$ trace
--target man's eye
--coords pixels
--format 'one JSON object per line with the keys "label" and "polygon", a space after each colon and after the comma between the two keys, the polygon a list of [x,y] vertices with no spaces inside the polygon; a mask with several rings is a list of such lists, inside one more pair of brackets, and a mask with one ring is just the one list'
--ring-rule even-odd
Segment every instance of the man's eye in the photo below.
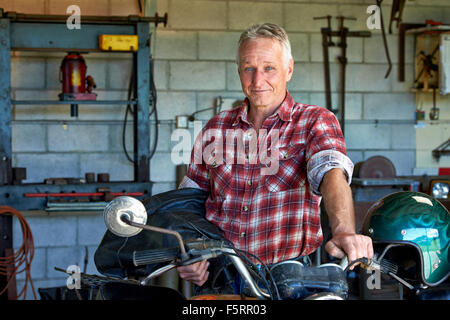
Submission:
{"label": "man's eye", "polygon": [[265,71],[271,71],[275,69],[271,66],[267,66],[265,69],[267,70]]}
{"label": "man's eye", "polygon": [[246,67],[244,70],[248,72],[253,72],[254,70],[254,68],[252,67]]}

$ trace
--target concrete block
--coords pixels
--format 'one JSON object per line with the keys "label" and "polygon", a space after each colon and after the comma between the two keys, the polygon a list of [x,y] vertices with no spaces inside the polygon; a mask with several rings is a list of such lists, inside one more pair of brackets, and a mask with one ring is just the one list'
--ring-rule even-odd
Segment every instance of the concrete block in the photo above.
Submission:
{"label": "concrete block", "polygon": [[178,31],[158,29],[156,33],[156,37],[154,45],[155,46],[154,53],[154,57],[157,59],[172,59],[193,60],[197,59],[197,32],[189,31]]}
{"label": "concrete block", "polygon": [[[79,110],[78,115],[78,120],[115,120],[122,121],[125,115],[126,105],[114,104],[109,105],[107,104],[84,104],[78,106]],[[110,100],[122,100],[124,101],[128,99],[128,95],[127,91],[121,90],[97,90],[96,88],[95,92],[97,95],[97,100],[101,100],[105,101]],[[128,120],[133,119],[129,114]]]}
{"label": "concrete block", "polygon": [[355,164],[364,160],[363,153],[362,151],[352,150],[347,150],[347,155],[351,160],[353,163],[354,164]]}
{"label": "concrete block", "polygon": [[346,90],[350,91],[359,92],[390,92],[390,81],[386,81],[384,77],[386,72],[386,66],[378,64],[348,64],[346,71]]}
{"label": "concrete block", "polygon": [[[35,249],[40,248],[62,246],[72,246],[76,244],[77,230],[77,224],[76,217],[72,216],[28,216],[26,219],[30,227],[33,236]],[[13,247],[18,248],[23,244],[22,230],[20,224],[15,222],[13,225]]]}
{"label": "concrete block", "polygon": [[12,145],[12,152],[40,152],[46,151],[46,127],[41,125],[33,124],[13,124],[11,129]]}
{"label": "concrete block", "polygon": [[[244,100],[245,96],[242,91],[217,91],[201,92],[197,92],[197,111],[215,107],[219,107],[218,97],[222,97],[225,101],[223,101],[222,110],[225,110],[227,107],[227,102],[229,99],[230,104],[235,102]],[[206,110],[195,115],[196,120],[209,120],[215,114],[213,109],[211,110]]]}
{"label": "concrete block", "polygon": [[59,57],[53,57],[45,59],[46,77],[46,88],[51,89],[57,89],[62,92],[62,84],[59,79],[60,79],[60,68],[62,61],[64,58],[65,54],[61,53]]}
{"label": "concrete block", "polygon": [[[398,79],[398,64],[393,64],[390,75],[389,75],[388,79],[391,83],[391,88],[392,92],[410,92],[411,87],[414,82],[414,65],[412,64],[405,64],[405,81],[403,82],[399,82]],[[387,73],[388,68],[387,64],[385,67]]]}
{"label": "concrete block", "polygon": [[[370,30],[367,26],[367,20],[370,16],[367,12],[367,4],[362,5],[354,4],[340,4],[338,7],[338,14],[347,17],[352,17],[357,19],[355,20],[345,20],[343,25],[351,31],[369,31],[373,34],[377,33],[381,33],[381,31],[377,29]],[[383,11],[384,25],[387,26],[389,25],[389,14],[386,14],[386,11]],[[336,22],[336,29],[338,25],[336,19],[334,19]]]}
{"label": "concrete block", "polygon": [[0,6],[2,8],[6,11],[13,11],[22,13],[35,14],[45,14],[45,0],[38,0],[34,1],[24,0],[7,0],[5,1],[1,1]]}
{"label": "concrete block", "polygon": [[290,32],[288,35],[289,40],[291,44],[291,49],[294,60],[294,61],[299,62],[305,62],[310,60],[310,53],[308,49],[309,47],[310,49],[310,38],[308,34],[304,33],[298,33]]}
{"label": "concrete block", "polygon": [[364,95],[364,119],[380,119],[413,120],[415,107],[414,95],[410,93],[398,93],[384,94],[372,93]]}
{"label": "concrete block", "polygon": [[190,0],[172,0],[169,5],[169,14],[168,27],[172,29],[181,29],[185,30],[202,29],[208,29],[213,30],[222,29],[226,29],[227,25],[226,16],[225,12],[227,11],[226,2],[222,1],[212,1]]}
{"label": "concrete block", "polygon": [[392,149],[397,150],[407,149],[412,150],[416,148],[416,130],[412,124],[396,124],[391,127],[392,133]]}
{"label": "concrete block", "polygon": [[[387,63],[387,59],[383,42],[382,35],[380,34],[375,34],[368,38],[364,38],[364,62],[371,63]],[[398,35],[391,34],[386,34],[387,41],[389,50],[389,53],[392,63],[398,63],[399,59],[398,54],[399,45],[398,47]],[[414,63],[414,35],[407,35],[405,38],[405,63]]]}
{"label": "concrete block", "polygon": [[170,89],[175,90],[224,90],[226,85],[225,62],[212,62],[198,61],[196,62],[170,61],[170,77],[169,81],[170,85]]}
{"label": "concrete block", "polygon": [[274,23],[281,26],[283,22],[282,6],[276,3],[244,1],[239,1],[237,2],[229,2],[228,14],[229,28],[232,30],[243,30],[253,24],[268,22]]}
{"label": "concrete block", "polygon": [[386,157],[391,160],[396,170],[397,176],[405,176],[412,175],[413,173],[416,161],[415,160],[415,152],[412,150],[393,151],[387,150],[382,151],[367,151],[363,154],[365,154],[365,160],[373,156],[380,155]]}
{"label": "concrete block", "polygon": [[78,246],[71,246],[69,247],[61,247],[49,248],[47,249],[48,253],[47,264],[47,276],[49,279],[54,278],[59,278],[62,276],[67,278],[66,274],[61,272],[54,269],[56,267],[66,270],[69,266],[73,265],[77,265],[82,270],[83,257],[80,257],[80,252]]}
{"label": "concrete block", "polygon": [[226,86],[227,90],[237,91],[241,91],[242,90],[241,83],[239,78],[238,69],[238,65],[234,62],[228,62],[226,65],[226,82],[227,80]]}
{"label": "concrete block", "polygon": [[[116,152],[123,152],[123,123],[118,123],[116,124],[111,124],[109,127],[109,133],[108,137],[109,141],[109,151]],[[130,156],[133,154],[134,147],[133,142],[133,124],[130,122],[128,122],[125,129],[125,143],[126,149]]]}
{"label": "concrete block", "polygon": [[449,5],[448,1],[446,0],[415,0],[416,5],[423,6],[444,6],[448,7]]}
{"label": "concrete block", "polygon": [[45,59],[22,57],[16,57],[11,59],[11,88],[30,89],[41,89],[45,88]]}
{"label": "concrete block", "polygon": [[391,125],[381,124],[376,125],[360,124],[356,124],[348,123],[345,128],[346,142],[348,150],[358,149],[362,150],[381,149],[389,149],[391,144]]}
{"label": "concrete block", "polygon": [[58,125],[48,125],[48,150],[54,152],[71,152],[100,151],[108,151],[108,125],[76,125],[78,124],[64,126]]}
{"label": "concrete block", "polygon": [[10,0],[0,0],[0,7],[4,9],[4,11],[15,11],[15,2],[14,2]]}
{"label": "concrete block", "polygon": [[426,6],[415,6],[411,5],[406,7],[403,13],[402,18],[403,21],[408,21],[408,23],[425,23],[425,20],[430,19],[431,16],[434,21],[442,21],[444,24],[449,22],[447,11],[441,7],[437,6],[430,5]]}
{"label": "concrete block", "polygon": [[94,213],[91,215],[81,215],[77,217],[78,245],[83,246],[94,245],[98,245],[107,229],[104,222],[103,214],[101,213]]}
{"label": "concrete block", "polygon": [[338,15],[338,9],[337,5],[331,4],[319,4],[303,3],[299,4],[293,3],[286,3],[284,6],[284,17],[285,21],[284,26],[289,36],[289,31],[310,32],[320,32],[320,28],[327,26],[326,20],[313,20],[314,17],[324,16],[325,14],[332,15],[333,17]]}
{"label": "concrete block", "polygon": [[140,11],[139,10],[139,3],[136,1],[129,0],[125,1],[121,0],[110,0],[110,10],[109,14],[113,16],[122,16],[135,15],[139,15]]}
{"label": "concrete block", "polygon": [[[13,120],[45,120],[49,119],[62,120],[67,120],[71,119],[70,112],[70,105],[50,105],[17,105],[13,106]],[[16,100],[59,100],[58,95],[62,90],[14,90],[12,98]]]}
{"label": "concrete block", "polygon": [[[363,38],[348,38],[347,43],[347,51],[346,55],[349,63],[359,63],[363,61]],[[310,34],[311,40],[310,52],[311,62],[323,62],[322,34]],[[332,47],[329,47],[329,61],[333,63],[338,63],[338,58],[341,54],[341,48],[336,46]]]}
{"label": "concrete block", "polygon": [[87,259],[88,257],[86,268],[86,273],[92,275],[102,275],[97,269],[95,264],[94,257],[96,251],[100,242],[95,245],[82,246],[78,247],[79,250],[80,264],[79,266],[81,270],[81,272],[84,272],[85,265],[85,261],[84,261],[86,253],[86,247],[87,249]]}
{"label": "concrete block", "polygon": [[[36,282],[34,278],[33,279],[33,283],[35,291],[36,297],[34,297],[31,285],[28,283],[26,291],[25,297],[21,297],[20,300],[41,300],[41,297],[37,289],[41,289],[57,287],[66,286],[66,278],[50,279],[52,280],[45,279],[41,280],[37,279]],[[17,281],[17,289],[19,293],[23,288],[25,283],[25,281],[24,280],[21,280]],[[64,274],[60,272],[63,277],[64,277]]]}
{"label": "concrete block", "polygon": [[66,15],[67,8],[71,5],[77,5],[80,7],[81,15],[89,15],[93,16],[100,15],[109,15],[109,0],[101,0],[94,2],[87,0],[48,0],[48,13],[51,14],[62,15]]}
{"label": "concrete block", "polygon": [[199,60],[227,60],[236,61],[237,55],[237,51],[240,34],[239,32],[231,32],[209,31],[203,31],[198,33],[199,41]]}
{"label": "concrete block", "polygon": [[13,166],[22,167],[27,167],[27,179],[22,182],[26,183],[42,183],[45,179],[53,177],[80,177],[79,164],[79,156],[76,154],[52,153],[17,153],[15,156]]}
{"label": "concrete block", "polygon": [[[171,144],[170,137],[172,130],[173,125],[165,123],[163,125],[162,123],[157,125],[158,133],[158,139],[157,143],[156,152],[167,152],[171,150]],[[151,142],[150,144],[150,148],[153,148],[153,139],[155,135],[155,131],[156,129],[154,124],[152,124],[150,128],[150,138]]]}
{"label": "concrete block", "polygon": [[196,98],[195,93],[191,92],[174,92],[176,91],[168,92],[160,91],[158,94],[158,102],[157,107],[159,120],[174,120],[176,115],[189,115],[196,111]]}
{"label": "concrete block", "polygon": [[[362,119],[362,95],[357,93],[346,93],[345,98],[345,119],[350,120],[358,120]],[[326,107],[326,98],[324,93],[311,93],[311,104],[320,105],[318,106]],[[340,94],[336,93],[332,93],[331,97],[332,105],[333,110],[339,108],[340,100]]]}
{"label": "concrete block", "polygon": [[[46,277],[47,262],[47,258],[46,249],[44,248],[36,248],[34,251],[33,261],[32,259],[31,264],[31,268],[30,270],[33,281],[38,279],[42,279]],[[26,275],[25,270],[24,272],[18,273],[16,276],[16,280],[20,281],[21,280],[25,280]],[[24,267],[24,265],[23,264],[20,268],[21,271]]]}
{"label": "concrete block", "polygon": [[[134,176],[133,164],[127,160],[126,156],[122,153],[98,153],[80,154],[80,171],[83,177],[86,172],[109,173],[110,177],[110,181],[129,181],[133,180]],[[132,157],[132,153],[130,156]]]}
{"label": "concrete block", "polygon": [[416,127],[416,149],[422,151],[428,151],[431,157],[431,150],[435,148],[445,141],[449,136],[443,136],[441,126],[425,124],[425,127]]}
{"label": "concrete block", "polygon": [[[288,84],[288,89],[292,91],[317,91],[324,92],[324,78],[323,65],[320,63],[295,63],[294,68],[294,72],[290,82]],[[338,72],[338,66],[335,64],[330,64],[330,82],[332,91],[336,91],[337,87],[339,73]]]}
{"label": "concrete block", "polygon": [[310,94],[306,92],[302,92],[290,91],[290,93],[294,100],[295,101],[299,103],[310,104],[312,100],[310,99],[311,95]]}
{"label": "concrete block", "polygon": [[168,83],[169,65],[168,61],[156,60],[154,60],[154,71],[153,73],[155,85],[157,90],[167,90],[168,88]]}
{"label": "concrete block", "polygon": [[108,70],[108,79],[106,84],[107,88],[112,89],[128,90],[133,64],[132,60],[116,59],[118,60],[110,60],[107,66]]}
{"label": "concrete block", "polygon": [[170,153],[161,153],[157,152],[153,157],[150,166],[150,180],[157,182],[172,182],[176,181],[176,168],[174,163],[172,162]]}
{"label": "concrete block", "polygon": [[423,168],[423,167],[428,168],[436,168],[449,166],[447,165],[445,163],[446,159],[442,156],[439,160],[433,157],[432,158],[431,151],[429,150],[421,150],[417,149],[416,152],[416,167]]}
{"label": "concrete block", "polygon": [[[414,168],[413,173],[413,175],[418,176],[427,175],[431,176],[436,175],[438,175],[439,171],[439,168],[437,167],[433,167],[435,168]],[[417,162],[417,155],[416,157],[416,164]]]}

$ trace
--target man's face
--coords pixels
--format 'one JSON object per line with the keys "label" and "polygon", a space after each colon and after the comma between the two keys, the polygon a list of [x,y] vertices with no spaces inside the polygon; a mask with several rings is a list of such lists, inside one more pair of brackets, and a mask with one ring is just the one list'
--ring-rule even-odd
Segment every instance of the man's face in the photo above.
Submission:
{"label": "man's face", "polygon": [[239,50],[240,65],[238,71],[243,91],[250,102],[250,107],[262,108],[269,110],[274,110],[281,104],[285,97],[287,82],[291,79],[293,70],[293,62],[292,60],[287,64],[283,56],[283,49],[281,44],[276,39],[263,38],[259,38],[254,40],[246,40],[241,46]]}

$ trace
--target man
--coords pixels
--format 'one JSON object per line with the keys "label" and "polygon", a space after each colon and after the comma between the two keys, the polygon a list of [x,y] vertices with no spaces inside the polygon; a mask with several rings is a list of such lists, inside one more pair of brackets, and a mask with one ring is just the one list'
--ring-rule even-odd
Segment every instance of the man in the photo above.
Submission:
{"label": "man", "polygon": [[[320,246],[323,237],[320,225],[319,206],[322,197],[330,221],[332,238],[325,246],[326,252],[338,258],[348,257],[349,261],[374,256],[370,238],[355,233],[354,211],[350,186],[353,164],[346,154],[345,142],[336,118],[331,112],[324,108],[294,102],[286,87],[292,76],[294,67],[289,40],[284,30],[273,24],[268,23],[251,27],[241,34],[238,49],[238,73],[246,99],[239,108],[219,113],[206,124],[194,147],[188,172],[180,187],[195,187],[203,189],[210,193],[206,203],[206,219],[215,224],[224,232],[224,236],[238,248],[257,255],[266,265],[311,254]],[[178,268],[179,276],[200,286],[208,279],[208,261]],[[235,147],[245,153],[245,160],[238,154],[233,163],[216,161],[219,153],[235,155]],[[227,130],[234,130],[239,139],[224,142],[222,138],[229,135]],[[215,140],[215,148],[211,149],[206,140]],[[244,148],[239,149],[240,137],[246,143]],[[257,159],[249,156],[257,148]],[[216,139],[210,139],[211,129]],[[269,152],[272,158],[267,162]],[[218,150],[223,146],[227,150]],[[201,149],[196,148],[201,143]],[[266,157],[260,155],[265,152]]]}

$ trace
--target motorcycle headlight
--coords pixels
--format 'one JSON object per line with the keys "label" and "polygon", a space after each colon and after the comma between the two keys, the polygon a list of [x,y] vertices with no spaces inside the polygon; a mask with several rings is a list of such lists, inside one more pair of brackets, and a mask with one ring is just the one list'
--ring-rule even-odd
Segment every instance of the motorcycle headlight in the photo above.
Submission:
{"label": "motorcycle headlight", "polygon": [[437,199],[448,199],[449,191],[450,187],[449,186],[449,181],[434,181],[433,183],[432,181],[431,192],[433,197]]}

